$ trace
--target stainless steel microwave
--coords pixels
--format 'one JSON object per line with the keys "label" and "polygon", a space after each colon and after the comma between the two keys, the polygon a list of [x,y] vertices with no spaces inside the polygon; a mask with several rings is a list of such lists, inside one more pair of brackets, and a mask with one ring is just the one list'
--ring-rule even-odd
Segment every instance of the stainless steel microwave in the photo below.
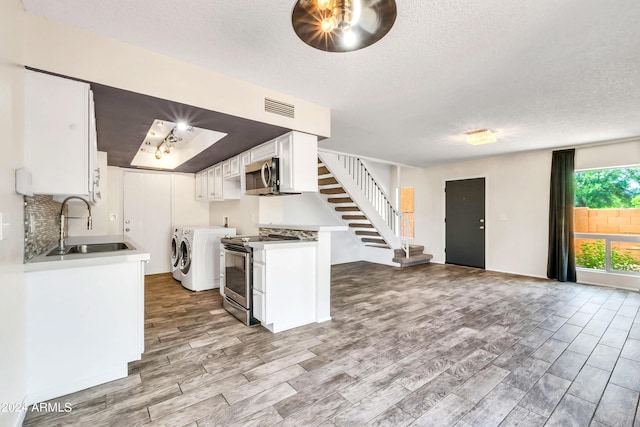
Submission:
{"label": "stainless steel microwave", "polygon": [[249,164],[245,166],[245,195],[280,195],[279,163],[279,159],[275,157]]}

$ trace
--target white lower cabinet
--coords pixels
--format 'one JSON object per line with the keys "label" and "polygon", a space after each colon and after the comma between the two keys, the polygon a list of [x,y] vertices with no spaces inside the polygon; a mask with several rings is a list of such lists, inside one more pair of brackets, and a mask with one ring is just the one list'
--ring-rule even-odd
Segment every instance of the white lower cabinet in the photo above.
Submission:
{"label": "white lower cabinet", "polygon": [[111,264],[82,265],[77,267],[38,271],[26,273],[27,299],[26,305],[27,319],[27,364],[28,368],[26,404],[40,402],[128,376],[128,363],[140,359],[144,349],[144,270],[142,261],[115,262]]}
{"label": "white lower cabinet", "polygon": [[253,274],[253,289],[260,292],[264,292],[265,288],[265,273],[266,269],[264,264],[258,263],[254,257]]}
{"label": "white lower cabinet", "polygon": [[264,323],[268,322],[265,316],[265,300],[264,296],[265,284],[265,275],[266,269],[264,263],[264,250],[254,250],[253,259],[254,260],[253,267],[253,314],[255,318]]}
{"label": "white lower cabinet", "polygon": [[266,322],[266,319],[264,315],[265,311],[264,302],[265,304],[264,293],[254,290],[253,293],[253,314],[255,318],[261,322]]}
{"label": "white lower cabinet", "polygon": [[317,242],[305,242],[301,243],[264,245],[264,249],[254,249],[253,278],[253,305],[254,317],[262,322],[264,327],[275,333],[311,323],[316,321],[316,264]]}

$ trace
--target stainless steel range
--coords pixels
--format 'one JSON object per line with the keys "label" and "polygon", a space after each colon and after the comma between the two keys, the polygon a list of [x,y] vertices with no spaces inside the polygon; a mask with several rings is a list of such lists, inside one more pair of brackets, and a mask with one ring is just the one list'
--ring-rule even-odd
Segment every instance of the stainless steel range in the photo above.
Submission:
{"label": "stainless steel range", "polygon": [[225,237],[220,240],[224,248],[224,269],[220,287],[223,298],[223,305],[226,310],[248,326],[260,324],[253,316],[253,250],[249,243],[253,242],[295,240],[301,240],[296,237],[271,234],[267,236],[245,236]]}

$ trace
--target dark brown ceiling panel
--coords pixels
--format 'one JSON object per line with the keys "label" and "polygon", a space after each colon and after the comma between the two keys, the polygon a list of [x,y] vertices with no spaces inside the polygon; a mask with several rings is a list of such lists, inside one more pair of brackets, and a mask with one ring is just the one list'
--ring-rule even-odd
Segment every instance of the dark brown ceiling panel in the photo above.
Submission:
{"label": "dark brown ceiling panel", "polygon": [[131,162],[155,119],[177,122],[182,120],[195,127],[227,133],[228,135],[192,159],[179,166],[175,171],[182,172],[196,172],[290,131],[290,129],[267,124],[141,94],[89,82],[94,93],[98,142],[98,150],[108,152],[108,165],[132,168]]}

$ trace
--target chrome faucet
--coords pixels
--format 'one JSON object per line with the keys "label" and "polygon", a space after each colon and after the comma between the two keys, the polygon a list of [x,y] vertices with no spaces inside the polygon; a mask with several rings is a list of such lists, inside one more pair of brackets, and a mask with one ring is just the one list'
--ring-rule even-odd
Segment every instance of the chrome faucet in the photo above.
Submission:
{"label": "chrome faucet", "polygon": [[[65,206],[70,199],[78,199],[84,202],[87,206],[89,214],[87,220],[87,230],[92,230],[92,220],[91,209],[90,205],[88,201],[80,197],[76,196],[70,196],[65,199],[62,203],[60,214],[60,235],[58,251],[62,253],[65,249],[64,242],[64,219],[65,221],[64,208]],[[71,218],[77,218],[75,217],[68,217]]]}

